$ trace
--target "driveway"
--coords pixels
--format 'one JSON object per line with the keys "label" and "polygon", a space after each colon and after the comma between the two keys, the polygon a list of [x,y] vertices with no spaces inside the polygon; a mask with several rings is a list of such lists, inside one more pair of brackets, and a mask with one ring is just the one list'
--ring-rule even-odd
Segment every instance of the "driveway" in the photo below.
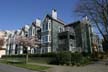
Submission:
{"label": "driveway", "polygon": [[34,71],[26,69],[13,66],[5,64],[0,64],[0,72],[37,72],[39,71]]}

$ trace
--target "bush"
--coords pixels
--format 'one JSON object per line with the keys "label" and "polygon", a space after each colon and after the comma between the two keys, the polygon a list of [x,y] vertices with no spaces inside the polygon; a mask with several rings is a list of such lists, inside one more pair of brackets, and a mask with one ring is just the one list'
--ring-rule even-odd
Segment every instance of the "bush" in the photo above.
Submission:
{"label": "bush", "polygon": [[60,65],[61,64],[64,65],[62,64],[67,64],[67,65],[71,63],[71,52],[61,52],[57,54],[57,59]]}
{"label": "bush", "polygon": [[65,64],[69,65],[71,62],[71,52],[67,51],[62,52],[56,53],[56,56],[52,58],[54,59],[49,63],[52,64],[58,64],[56,65],[61,64],[61,65]]}
{"label": "bush", "polygon": [[91,56],[91,54],[87,52],[82,52],[81,54],[85,57]]}
{"label": "bush", "polygon": [[52,53],[54,52],[50,53],[47,53],[41,54],[41,57],[55,57],[56,55],[56,53]]}
{"label": "bush", "polygon": [[[80,65],[88,64],[91,60],[89,55],[86,55],[86,53],[77,53],[79,52],[72,53],[68,51],[62,51],[64,52],[52,53],[38,54],[30,54],[29,57],[31,58],[29,58],[32,63],[32,61],[35,62],[42,62],[43,61],[44,62],[45,60],[46,63],[59,65],[59,64],[64,65],[64,64],[68,65],[72,64],[73,65],[81,66]],[[8,58],[15,58],[17,60],[25,57],[25,55],[7,55],[9,56],[4,55],[3,58],[7,57]]]}
{"label": "bush", "polygon": [[71,53],[71,64],[74,65],[80,66],[81,65],[86,65],[90,63],[91,59],[89,55],[85,56],[81,53],[75,52],[77,53]]}
{"label": "bush", "polygon": [[77,53],[71,53],[71,64],[74,65],[79,64],[82,59],[82,57],[83,57],[81,53],[75,52]]}
{"label": "bush", "polygon": [[11,57],[25,57],[25,55],[23,54],[21,55],[3,55],[2,58]]}
{"label": "bush", "polygon": [[[29,57],[55,57],[56,55],[56,53],[46,53],[42,54],[29,54]],[[25,57],[25,54],[20,54],[22,55],[3,55],[2,58],[9,57]]]}
{"label": "bush", "polygon": [[87,57],[82,57],[82,58],[80,62],[81,65],[86,65],[90,63],[91,59]]}

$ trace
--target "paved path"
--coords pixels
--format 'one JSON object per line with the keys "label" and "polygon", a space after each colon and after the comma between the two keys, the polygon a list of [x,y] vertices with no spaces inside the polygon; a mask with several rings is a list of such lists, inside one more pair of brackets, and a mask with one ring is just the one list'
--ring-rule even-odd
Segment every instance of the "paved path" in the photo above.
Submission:
{"label": "paved path", "polygon": [[0,72],[37,72],[39,71],[34,71],[26,69],[13,66],[5,64],[0,64]]}
{"label": "paved path", "polygon": [[77,67],[76,66],[70,67],[72,66],[61,66],[51,65],[41,64],[35,63],[38,65],[40,65],[52,67],[53,68],[51,68],[45,71],[48,72],[108,72],[108,65],[105,65],[105,62],[101,61],[102,62],[97,62],[94,64],[89,64],[91,65]]}
{"label": "paved path", "polygon": [[[30,63],[33,64],[44,66],[48,66],[52,68],[49,69],[44,71],[47,72],[108,72],[108,65],[105,65],[106,62],[102,61],[99,62],[94,63],[96,64],[91,64],[86,66],[82,66],[78,67],[74,66],[73,67],[69,66],[64,66],[50,65],[42,64],[34,63]],[[32,71],[27,69],[15,67],[10,65],[2,64],[0,64],[0,72],[38,72],[36,71]]]}

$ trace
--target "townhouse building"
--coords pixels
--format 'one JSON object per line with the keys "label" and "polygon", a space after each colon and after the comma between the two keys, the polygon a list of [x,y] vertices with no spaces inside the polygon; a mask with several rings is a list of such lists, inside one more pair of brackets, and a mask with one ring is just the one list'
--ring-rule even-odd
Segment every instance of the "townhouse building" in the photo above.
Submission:
{"label": "townhouse building", "polygon": [[[38,40],[41,41],[41,20],[40,19],[36,19],[36,21],[32,22],[32,24],[29,29],[28,36],[28,37],[32,37],[37,36]],[[32,48],[30,50],[31,55],[32,54],[36,53],[40,53],[41,51],[41,45],[38,46],[40,47]]]}
{"label": "townhouse building", "polygon": [[42,40],[42,44],[41,49],[42,47],[42,53],[53,52],[57,52],[58,46],[58,33],[63,31],[64,29],[64,24],[65,26],[64,22],[63,22],[57,18],[57,14],[56,10],[52,10],[52,14],[53,15],[47,14],[42,23],[42,29],[41,34]]}
{"label": "townhouse building", "polygon": [[5,33],[4,31],[0,31],[0,42],[1,40],[0,47],[0,57],[1,59],[2,55],[5,55],[5,51],[6,47],[5,49],[6,45],[6,44],[3,45],[4,42],[3,41],[4,38],[6,41],[7,36],[6,38]]}
{"label": "townhouse building", "polygon": [[98,38],[100,37],[95,33],[92,33],[92,42],[93,52],[103,52],[102,41],[103,40]]}
{"label": "townhouse building", "polygon": [[88,21],[87,17],[82,20],[83,21],[78,21],[74,23],[66,24],[57,17],[57,13],[56,10],[52,10],[52,15],[47,14],[42,24],[42,42],[43,46],[42,47],[43,53],[52,52],[62,51],[66,51],[77,52],[75,51],[82,52],[91,52],[92,47],[91,42],[91,35],[92,31],[91,30],[91,26],[89,20]]}
{"label": "townhouse building", "polygon": [[[22,54],[26,53],[26,50],[23,46],[19,45],[15,42],[15,38],[18,36],[31,37],[39,35],[38,36],[39,41],[41,39],[40,32],[41,31],[40,26],[40,20],[37,19],[37,20],[33,22],[31,26],[30,25],[26,25],[20,29],[12,32],[9,34],[7,41],[6,50],[6,54],[9,55]],[[39,49],[40,48],[28,48],[29,53],[31,53],[31,54],[40,52]],[[7,31],[7,33],[8,33],[8,32]]]}
{"label": "townhouse building", "polygon": [[58,52],[63,51],[80,52],[87,52],[91,53],[93,52],[92,37],[92,29],[91,24],[88,18],[86,17],[80,21],[78,21],[71,23],[67,24],[58,17],[57,12],[56,10],[52,10],[52,13],[50,14],[45,15],[44,19],[43,20],[42,22],[40,19],[35,19],[37,20],[33,21],[31,25],[26,25],[20,29],[13,32],[8,36],[7,45],[6,51],[7,55],[11,54],[15,55],[13,54],[21,54],[25,53],[25,49],[21,46],[11,41],[15,41],[14,40],[17,35],[28,37],[37,36],[39,40],[40,41],[41,41],[40,45],[39,47],[31,48],[27,49],[29,50],[31,54],[40,53]]}

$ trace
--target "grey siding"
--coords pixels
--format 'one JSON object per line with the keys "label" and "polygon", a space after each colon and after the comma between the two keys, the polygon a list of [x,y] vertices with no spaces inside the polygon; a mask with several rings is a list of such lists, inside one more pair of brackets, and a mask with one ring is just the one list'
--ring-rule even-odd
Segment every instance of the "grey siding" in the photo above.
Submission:
{"label": "grey siding", "polygon": [[60,22],[57,22],[53,20],[52,23],[52,52],[57,52],[58,46],[58,36],[60,26],[62,28],[64,28],[64,25],[59,23]]}

